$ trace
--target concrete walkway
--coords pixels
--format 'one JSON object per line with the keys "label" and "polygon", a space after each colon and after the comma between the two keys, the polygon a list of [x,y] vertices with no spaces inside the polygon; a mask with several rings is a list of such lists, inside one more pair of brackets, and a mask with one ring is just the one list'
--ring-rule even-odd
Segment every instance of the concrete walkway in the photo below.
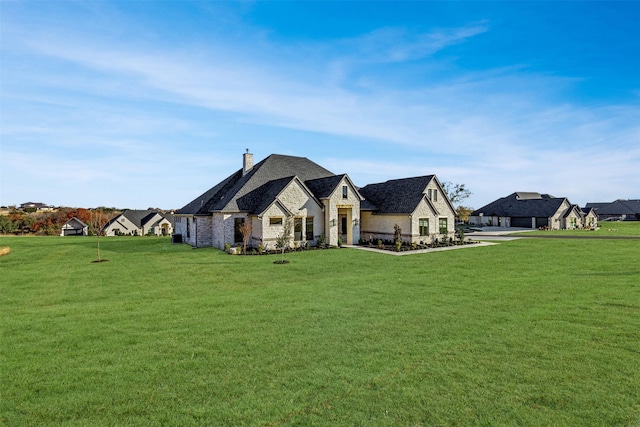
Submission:
{"label": "concrete walkway", "polygon": [[471,248],[484,247],[494,245],[498,243],[484,242],[479,242],[477,243],[457,246],[453,246],[406,251],[396,252],[398,251],[383,250],[373,247],[368,247],[357,245],[343,245],[344,248],[348,248],[366,251],[373,252],[381,253],[387,255],[400,256],[420,254],[442,251],[464,249]]}

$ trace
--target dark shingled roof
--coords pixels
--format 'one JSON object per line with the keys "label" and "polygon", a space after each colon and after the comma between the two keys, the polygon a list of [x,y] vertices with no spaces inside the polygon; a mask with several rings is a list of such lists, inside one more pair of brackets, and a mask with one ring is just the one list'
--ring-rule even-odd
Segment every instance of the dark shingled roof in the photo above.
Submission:
{"label": "dark shingled roof", "polygon": [[166,218],[173,224],[173,216],[166,214],[153,210],[125,210],[119,215],[114,218],[107,223],[103,228],[107,227],[111,224],[117,221],[117,219],[121,216],[125,217],[139,228],[143,228],[143,224],[145,224],[156,214]]}
{"label": "dark shingled roof", "polygon": [[305,181],[305,184],[309,189],[316,197],[320,199],[329,197],[336,187],[345,176],[346,174],[340,175],[335,175],[327,177],[309,180]]}
{"label": "dark shingled roof", "polygon": [[427,186],[434,177],[434,175],[427,175],[418,177],[390,180],[382,183],[370,184],[359,189],[360,194],[364,197],[367,203],[361,204],[361,210],[374,210],[378,213],[387,213],[391,214],[402,213],[412,213],[424,197]]}
{"label": "dark shingled roof", "polygon": [[273,154],[258,163],[243,177],[241,169],[176,212],[178,214],[205,214],[215,211],[228,212],[247,211],[253,213],[260,213],[260,207],[266,208],[274,199],[277,194],[296,176],[303,182],[323,178],[334,177],[333,173],[306,158]]}
{"label": "dark shingled roof", "polygon": [[[596,209],[598,215],[620,215],[632,216],[640,214],[640,200],[624,200],[620,199],[613,202],[604,204]],[[587,204],[588,207],[595,204]]]}
{"label": "dark shingled roof", "polygon": [[[477,216],[481,213],[486,216],[496,215],[502,217],[550,217],[554,215],[566,198],[556,198],[547,194],[515,192],[508,196],[499,199],[487,205],[472,212],[471,216]],[[527,194],[526,198],[519,198],[523,194]]]}

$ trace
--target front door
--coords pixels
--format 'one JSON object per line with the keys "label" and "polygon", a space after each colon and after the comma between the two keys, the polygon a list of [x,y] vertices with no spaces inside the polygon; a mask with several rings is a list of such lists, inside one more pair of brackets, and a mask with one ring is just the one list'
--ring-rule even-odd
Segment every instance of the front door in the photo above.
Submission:
{"label": "front door", "polygon": [[340,229],[339,231],[340,237],[343,243],[347,243],[347,238],[348,230],[347,225],[348,227],[348,220],[346,216],[341,216],[340,221]]}

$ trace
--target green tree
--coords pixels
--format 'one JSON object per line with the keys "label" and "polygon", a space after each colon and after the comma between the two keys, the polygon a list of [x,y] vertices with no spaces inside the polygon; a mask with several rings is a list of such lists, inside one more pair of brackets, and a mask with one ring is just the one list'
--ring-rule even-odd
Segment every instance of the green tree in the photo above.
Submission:
{"label": "green tree", "polygon": [[9,216],[4,215],[0,215],[0,234],[5,234],[14,233],[16,232],[18,228],[16,223],[9,218]]}

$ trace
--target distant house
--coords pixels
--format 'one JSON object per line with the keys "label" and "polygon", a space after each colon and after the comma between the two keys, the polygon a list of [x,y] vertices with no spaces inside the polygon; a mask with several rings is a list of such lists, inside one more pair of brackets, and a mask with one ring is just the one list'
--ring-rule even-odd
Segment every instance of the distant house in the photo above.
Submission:
{"label": "distant house", "polygon": [[247,152],[243,156],[243,167],[192,201],[176,212],[176,233],[181,236],[182,242],[197,247],[211,246],[222,249],[227,244],[240,244],[243,239],[240,227],[249,221],[252,231],[249,244],[253,246],[274,247],[277,237],[282,234],[286,221],[293,221],[292,239],[296,244],[316,243],[321,236],[329,245],[337,245],[340,241],[346,244],[356,244],[360,238],[393,240],[395,223],[401,227],[403,241],[418,241],[437,236],[453,236],[455,212],[440,183],[434,175],[394,180],[358,188],[346,174],[337,175],[306,158],[273,154],[254,165],[253,155]]}
{"label": "distant house", "polygon": [[577,205],[571,204],[567,198],[562,197],[558,198],[550,195],[533,192],[516,192],[496,200],[483,207],[472,212],[469,219],[470,224],[482,226],[516,227],[523,228],[572,229],[597,226],[597,220],[593,214],[583,212]]}
{"label": "distant house", "polygon": [[38,202],[27,202],[20,205],[19,210],[28,211],[42,211],[44,212],[51,211],[55,210],[55,208],[46,204]]}
{"label": "distant house", "polygon": [[636,221],[640,220],[640,199],[636,199],[626,200],[620,199],[613,202],[599,203],[587,203],[586,208],[590,208],[594,210],[597,215],[599,220],[619,220]]}
{"label": "distant house", "polygon": [[105,236],[132,235],[172,235],[174,226],[174,219],[173,215],[165,214],[161,212],[153,210],[125,210],[106,224],[102,229]]}
{"label": "distant house", "polygon": [[73,217],[64,224],[61,229],[61,236],[84,236],[88,235],[88,225],[82,221],[75,217]]}
{"label": "distant house", "polygon": [[597,226],[598,222],[598,217],[595,210],[591,208],[587,207],[581,209],[584,220],[584,223],[585,227],[594,228]]}

